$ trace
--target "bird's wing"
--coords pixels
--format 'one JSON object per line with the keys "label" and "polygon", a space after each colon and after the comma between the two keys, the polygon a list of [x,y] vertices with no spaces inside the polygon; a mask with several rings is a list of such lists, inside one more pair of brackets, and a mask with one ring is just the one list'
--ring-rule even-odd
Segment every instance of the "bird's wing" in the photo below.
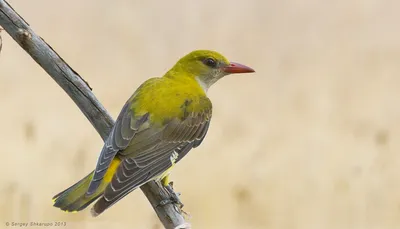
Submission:
{"label": "bird's wing", "polygon": [[[160,174],[164,171],[171,167],[173,163],[172,163],[170,159],[171,155],[165,154],[157,160],[145,167],[141,168],[135,166],[135,160],[130,158],[124,159],[113,178],[112,182],[107,186],[103,195],[95,204],[92,209],[92,213],[95,215],[101,214],[105,210],[113,205],[125,196],[138,187],[146,183],[152,179],[153,174]],[[186,143],[181,146],[182,147],[178,147],[172,152],[181,155],[185,155],[193,148],[193,143]]]}
{"label": "bird's wing", "polygon": [[209,108],[199,112],[190,112],[183,120],[177,119],[173,119],[166,123],[163,128],[149,128],[137,133],[127,148],[118,154],[125,157],[106,189],[102,198],[95,204],[94,208],[95,212],[100,213],[136,188],[159,176],[183,157],[193,148],[199,145],[206,135],[211,117],[211,102]]}
{"label": "bird's wing", "polygon": [[124,106],[120,114],[117,119],[113,128],[103,147],[98,160],[94,174],[86,194],[89,195],[93,194],[96,191],[100,184],[115,155],[121,150],[125,149],[129,143],[142,126],[142,125],[148,121],[149,114],[147,113],[141,116],[137,117],[133,115],[133,111],[130,108],[131,103],[128,101]]}
{"label": "bird's wing", "polygon": [[193,147],[197,147],[201,142],[207,131],[211,117],[211,107],[198,112],[189,112],[183,119],[175,118],[170,120],[161,127],[151,127],[137,133],[126,148],[118,154],[130,158],[135,158],[137,166],[140,167],[146,166],[146,162],[150,162],[152,158],[156,158],[160,155],[166,152],[170,152],[183,143],[189,143],[194,142]]}

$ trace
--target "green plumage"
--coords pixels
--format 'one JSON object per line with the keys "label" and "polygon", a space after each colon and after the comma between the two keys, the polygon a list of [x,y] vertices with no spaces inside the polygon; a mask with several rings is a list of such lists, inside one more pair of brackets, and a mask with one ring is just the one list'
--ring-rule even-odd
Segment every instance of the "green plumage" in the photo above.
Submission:
{"label": "green plumage", "polygon": [[205,50],[195,51],[180,59],[175,66],[168,71],[163,77],[149,79],[141,85],[126,103],[118,117],[114,126],[100,153],[95,170],[79,182],[54,197],[55,202],[54,206],[69,211],[80,211],[93,201],[98,199],[92,210],[93,216],[101,213],[133,190],[151,180],[160,179],[168,175],[170,168],[183,158],[191,149],[197,147],[203,140],[207,132],[212,114],[212,103],[205,94],[209,87],[216,81],[229,73],[228,68],[230,64],[222,55],[216,52]]}

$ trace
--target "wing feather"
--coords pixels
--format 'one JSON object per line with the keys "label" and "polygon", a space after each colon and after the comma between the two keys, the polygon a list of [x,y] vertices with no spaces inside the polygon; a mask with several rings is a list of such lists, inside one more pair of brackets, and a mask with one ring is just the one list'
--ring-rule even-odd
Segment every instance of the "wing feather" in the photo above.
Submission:
{"label": "wing feather", "polygon": [[132,110],[128,101],[124,106],[112,130],[103,147],[97,162],[96,168],[94,172],[92,180],[86,193],[86,195],[90,195],[95,193],[101,182],[105,174],[113,159],[119,151],[126,148],[129,144],[129,143],[138,131],[140,127],[144,123],[148,121],[149,115],[148,113],[142,116],[132,119]]}
{"label": "wing feather", "polygon": [[[135,165],[128,162],[131,160],[127,159],[123,160],[123,165],[119,167],[117,172],[109,186],[107,186],[103,196],[97,201],[92,210],[97,214],[99,214],[117,202],[125,196],[137,188],[146,183],[154,177],[159,175],[172,166],[172,162],[169,159],[169,155],[165,155],[154,162],[143,168],[135,167],[128,167],[128,164]],[[192,147],[192,143],[185,143],[174,151],[179,154],[187,154]]]}
{"label": "wing feather", "polygon": [[[147,114],[141,117],[135,117],[134,112],[130,107],[126,105],[118,118],[109,138],[104,146],[98,162],[92,182],[87,193],[93,193],[97,188],[106,170],[114,157],[118,156],[122,161],[108,186],[105,190],[103,196],[95,205],[93,209],[98,215],[106,209],[133,190],[151,180],[159,176],[174,164],[179,161],[193,148],[198,146],[203,140],[208,129],[212,113],[211,102],[206,98],[201,101],[206,103],[203,110],[196,112],[192,110],[184,108],[184,118],[174,118],[165,121],[163,125],[154,125],[150,122],[151,118],[151,114]],[[186,103],[181,106],[186,106],[191,103]]]}

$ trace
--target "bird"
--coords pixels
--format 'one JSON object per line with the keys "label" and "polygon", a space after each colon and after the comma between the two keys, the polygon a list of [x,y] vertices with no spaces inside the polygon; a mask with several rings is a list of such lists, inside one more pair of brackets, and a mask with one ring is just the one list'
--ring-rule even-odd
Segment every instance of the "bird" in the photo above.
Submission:
{"label": "bird", "polygon": [[231,62],[220,53],[210,50],[195,50],[179,59],[174,66],[161,77],[150,78],[140,85],[124,105],[99,155],[95,169],[75,184],[53,197],[53,206],[67,212],[76,212],[84,209],[96,201],[91,210],[92,216],[97,216],[113,205],[134,190],[150,181],[159,181],[163,187],[170,187],[170,180],[169,176],[172,168],[192,149],[198,147],[203,141],[208,131],[212,115],[212,104],[207,95],[208,90],[212,85],[225,76],[232,74],[256,72],[251,68],[239,63]]}

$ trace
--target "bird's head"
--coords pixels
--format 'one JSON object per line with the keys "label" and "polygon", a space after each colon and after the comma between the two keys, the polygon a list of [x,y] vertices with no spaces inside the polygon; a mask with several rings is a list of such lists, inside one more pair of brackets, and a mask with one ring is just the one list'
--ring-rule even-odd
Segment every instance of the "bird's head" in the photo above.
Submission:
{"label": "bird's head", "polygon": [[190,77],[195,78],[203,89],[207,91],[210,86],[223,77],[230,74],[241,73],[250,73],[255,71],[253,69],[244,65],[228,61],[224,56],[217,52],[208,50],[198,50],[190,53],[180,59],[176,64],[169,72],[169,73],[174,75],[174,77]]}

